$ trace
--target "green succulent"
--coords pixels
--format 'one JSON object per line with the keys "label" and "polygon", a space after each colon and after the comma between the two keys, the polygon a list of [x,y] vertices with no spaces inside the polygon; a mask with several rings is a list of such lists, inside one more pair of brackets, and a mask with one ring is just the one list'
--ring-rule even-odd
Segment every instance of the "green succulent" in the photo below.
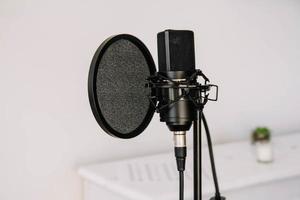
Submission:
{"label": "green succulent", "polygon": [[253,143],[257,141],[267,141],[271,139],[271,134],[270,130],[266,127],[258,127],[253,131],[252,136],[252,141]]}

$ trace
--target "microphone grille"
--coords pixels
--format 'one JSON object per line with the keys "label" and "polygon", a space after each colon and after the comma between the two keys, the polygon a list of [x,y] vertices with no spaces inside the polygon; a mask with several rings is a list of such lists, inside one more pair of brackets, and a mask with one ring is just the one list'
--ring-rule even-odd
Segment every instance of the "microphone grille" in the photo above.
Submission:
{"label": "microphone grille", "polygon": [[194,40],[194,36],[193,31],[185,30],[167,30],[162,32],[158,33],[157,37],[158,51],[158,63],[160,72],[175,71],[195,71],[195,59]]}

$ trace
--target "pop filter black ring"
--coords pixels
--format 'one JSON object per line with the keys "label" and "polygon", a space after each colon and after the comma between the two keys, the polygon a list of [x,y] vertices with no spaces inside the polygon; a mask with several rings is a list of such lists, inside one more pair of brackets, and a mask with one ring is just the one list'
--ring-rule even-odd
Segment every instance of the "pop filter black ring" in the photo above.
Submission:
{"label": "pop filter black ring", "polygon": [[[104,54],[110,45],[119,40],[124,39],[129,41],[133,43],[142,53],[146,61],[150,71],[150,75],[154,75],[156,72],[155,64],[151,55],[149,51],[142,41],[135,37],[131,35],[127,34],[119,34],[121,35],[116,35],[109,38],[104,41],[99,47],[93,57],[90,67],[88,82],[88,88],[89,100],[92,111],[95,118],[98,123],[102,129],[110,135],[116,137],[120,138],[127,139],[135,137],[144,131],[145,128],[147,127],[151,120],[155,111],[155,105],[154,107],[149,100],[149,107],[144,119],[140,125],[135,129],[129,133],[123,134],[117,131],[110,126],[105,119],[102,113],[99,105],[98,100],[96,89],[97,74],[98,72],[100,62]],[[153,93],[153,91],[150,92]],[[146,83],[146,78],[145,81]]]}

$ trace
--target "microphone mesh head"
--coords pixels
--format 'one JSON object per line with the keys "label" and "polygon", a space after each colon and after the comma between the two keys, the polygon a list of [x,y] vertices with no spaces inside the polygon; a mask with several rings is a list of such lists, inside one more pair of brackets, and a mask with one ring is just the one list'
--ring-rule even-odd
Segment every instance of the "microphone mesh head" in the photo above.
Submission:
{"label": "microphone mesh head", "polygon": [[150,54],[146,48],[138,39],[128,35],[120,35],[112,38],[105,42],[105,44],[100,46],[101,55],[95,55],[97,62],[92,62],[91,70],[94,66],[95,70],[92,76],[94,80],[93,85],[93,97],[95,101],[90,103],[96,103],[96,116],[94,109],[93,111],[97,120],[103,129],[110,134],[118,137],[125,138],[133,137],[139,134],[144,130],[151,120],[155,109],[151,105],[148,97],[151,93],[150,89],[145,87],[146,82],[146,78],[153,74],[155,71],[154,63]]}

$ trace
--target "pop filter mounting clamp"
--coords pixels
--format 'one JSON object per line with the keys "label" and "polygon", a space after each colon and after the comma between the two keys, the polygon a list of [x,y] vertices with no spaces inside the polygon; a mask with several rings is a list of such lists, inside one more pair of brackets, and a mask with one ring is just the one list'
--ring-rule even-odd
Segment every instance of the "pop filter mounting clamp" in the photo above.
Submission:
{"label": "pop filter mounting clamp", "polygon": [[[204,116],[203,115],[203,111],[204,107],[208,101],[218,101],[218,85],[210,84],[210,82],[206,75],[200,70],[195,70],[188,78],[175,80],[163,75],[158,72],[153,75],[148,77],[146,87],[150,88],[155,92],[152,92],[153,95],[148,96],[149,100],[154,107],[157,113],[161,113],[165,108],[170,108],[183,98],[188,98],[194,105],[197,111],[197,115],[195,120],[193,122],[193,160],[194,182],[194,200],[202,200],[202,185],[201,168],[202,164],[201,145],[201,120]],[[225,200],[225,198],[220,195],[218,186],[216,173],[213,155],[209,133],[207,133],[208,139],[210,158],[214,180],[215,184],[216,192],[215,196],[210,199],[212,200]],[[179,95],[175,98],[173,100],[165,101],[167,103],[155,105],[157,101],[161,100],[161,94],[163,89],[176,89],[181,91]],[[210,93],[207,93],[213,88],[215,88],[215,94],[214,98],[209,98]],[[204,80],[204,85],[197,81],[199,77]],[[204,120],[205,124],[206,132],[209,131],[207,127],[206,120]]]}

